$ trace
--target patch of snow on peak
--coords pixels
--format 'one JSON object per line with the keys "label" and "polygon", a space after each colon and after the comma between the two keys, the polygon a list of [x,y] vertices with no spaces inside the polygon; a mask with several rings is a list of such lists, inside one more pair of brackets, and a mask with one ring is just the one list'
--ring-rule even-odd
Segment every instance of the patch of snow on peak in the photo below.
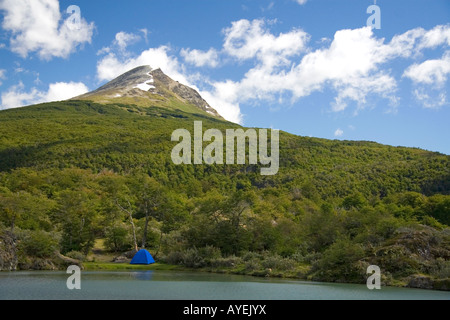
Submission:
{"label": "patch of snow on peak", "polygon": [[155,86],[147,84],[148,81],[145,82],[137,85],[133,88],[137,88],[144,91],[149,91],[150,89],[154,89],[155,87]]}
{"label": "patch of snow on peak", "polygon": [[132,88],[137,88],[144,91],[148,91],[155,88],[156,87],[150,84],[155,82],[154,81],[152,74],[149,72],[145,74],[150,77],[146,81],[135,86]]}

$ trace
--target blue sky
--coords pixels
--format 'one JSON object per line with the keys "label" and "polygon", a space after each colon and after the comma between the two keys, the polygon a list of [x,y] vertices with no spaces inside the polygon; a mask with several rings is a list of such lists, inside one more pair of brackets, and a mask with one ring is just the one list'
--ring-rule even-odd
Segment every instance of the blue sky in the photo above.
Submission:
{"label": "blue sky", "polygon": [[[0,0],[0,109],[12,108],[39,102],[61,100],[95,89],[116,76],[138,65],[148,64],[155,68],[159,67],[172,78],[198,89],[202,96],[227,119],[248,126],[280,129],[297,135],[344,140],[368,140],[390,145],[415,147],[450,154],[450,10],[450,0],[376,0],[381,13],[381,29],[367,27],[367,19],[372,15],[366,10],[375,0],[243,0],[172,0],[96,1],[56,0]],[[66,12],[70,5],[79,7],[81,19],[77,19],[76,11]]]}

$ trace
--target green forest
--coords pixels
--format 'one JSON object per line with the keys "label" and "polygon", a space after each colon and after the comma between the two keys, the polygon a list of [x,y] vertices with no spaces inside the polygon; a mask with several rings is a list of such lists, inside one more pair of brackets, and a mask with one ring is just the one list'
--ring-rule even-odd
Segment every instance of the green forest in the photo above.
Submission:
{"label": "green forest", "polygon": [[193,132],[194,121],[203,121],[203,131],[213,127],[225,131],[238,125],[201,114],[190,113],[168,107],[107,104],[73,100],[0,111],[0,270],[65,269],[68,259],[86,262],[97,240],[101,239],[110,254],[118,256],[137,247],[146,247],[158,262],[205,270],[262,276],[289,277],[318,281],[365,283],[369,264],[381,267],[383,284],[450,290],[450,156],[418,149],[383,145],[374,142],[329,140],[297,136],[280,131],[280,170],[275,176],[261,176],[259,165],[174,165],[171,160],[171,150],[177,143],[170,140],[173,130],[185,128]]}

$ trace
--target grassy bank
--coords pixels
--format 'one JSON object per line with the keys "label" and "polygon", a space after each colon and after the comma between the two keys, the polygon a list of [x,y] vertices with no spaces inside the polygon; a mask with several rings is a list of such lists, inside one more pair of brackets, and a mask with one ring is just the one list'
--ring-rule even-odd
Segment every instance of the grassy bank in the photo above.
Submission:
{"label": "grassy bank", "polygon": [[[84,270],[91,271],[147,271],[151,270],[170,271],[207,272],[215,273],[244,275],[248,276],[282,278],[323,282],[359,283],[364,284],[367,278],[365,265],[355,269],[352,281],[342,278],[331,280],[320,270],[316,270],[313,263],[311,263],[305,258],[295,256],[289,257],[284,257],[268,252],[259,253],[248,252],[239,256],[232,255],[227,257],[222,257],[216,248],[210,247],[173,252],[157,258],[156,263],[149,265],[131,265],[129,260],[118,262],[112,262],[117,255],[107,250],[104,244],[104,239],[97,239],[91,252],[83,263]],[[388,274],[382,274],[382,286],[404,287],[408,286],[429,289],[448,290],[449,284],[447,279],[442,281],[430,278],[425,275],[417,275],[415,279],[415,285],[411,285],[411,278],[395,278]]]}
{"label": "grassy bank", "polygon": [[171,265],[163,263],[156,263],[149,265],[134,265],[127,263],[100,262],[88,262],[83,263],[84,270],[91,271],[101,270],[105,271],[109,271],[144,270],[142,271],[152,270],[175,271],[185,270],[187,269],[181,266]]}

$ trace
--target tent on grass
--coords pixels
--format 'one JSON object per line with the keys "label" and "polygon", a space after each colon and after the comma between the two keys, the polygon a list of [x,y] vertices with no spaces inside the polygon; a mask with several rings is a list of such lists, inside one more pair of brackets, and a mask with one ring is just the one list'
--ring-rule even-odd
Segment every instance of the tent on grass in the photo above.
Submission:
{"label": "tent on grass", "polygon": [[142,264],[146,265],[150,264],[155,263],[155,261],[151,254],[145,249],[140,249],[135,255],[131,261],[130,264]]}

